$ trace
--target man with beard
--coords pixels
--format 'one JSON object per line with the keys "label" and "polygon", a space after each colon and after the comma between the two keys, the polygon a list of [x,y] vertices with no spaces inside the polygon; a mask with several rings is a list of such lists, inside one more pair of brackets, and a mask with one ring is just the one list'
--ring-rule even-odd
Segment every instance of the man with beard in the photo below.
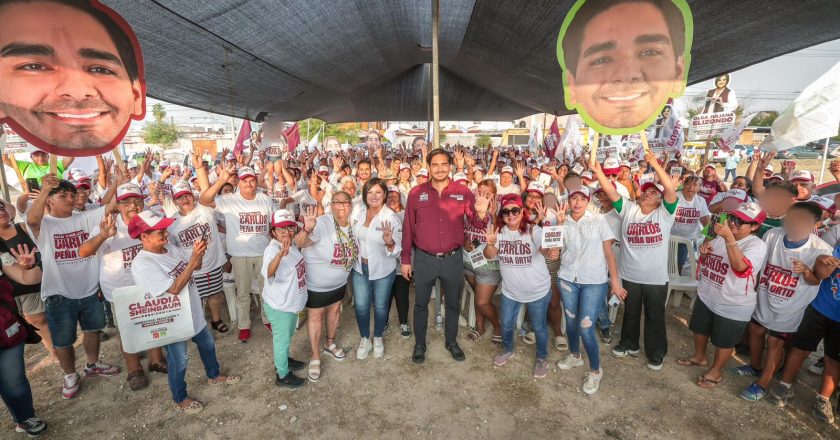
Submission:
{"label": "man with beard", "polygon": [[144,114],[144,87],[140,80],[139,63],[131,39],[124,29],[102,10],[84,2],[59,0],[19,1],[11,0],[0,5],[0,56],[0,120],[5,120],[22,136],[31,142],[36,139],[41,141],[39,146],[75,156],[102,154],[127,131],[130,119],[141,120]]}
{"label": "man with beard", "polygon": [[585,118],[593,120],[600,132],[621,131],[638,131],[650,124],[670,97],[679,97],[685,88],[685,74],[688,68],[684,53],[686,47],[685,30],[686,24],[682,11],[671,1],[633,0],[588,0],[576,11],[561,36],[561,45],[558,56],[564,71],[567,105],[578,110]]}

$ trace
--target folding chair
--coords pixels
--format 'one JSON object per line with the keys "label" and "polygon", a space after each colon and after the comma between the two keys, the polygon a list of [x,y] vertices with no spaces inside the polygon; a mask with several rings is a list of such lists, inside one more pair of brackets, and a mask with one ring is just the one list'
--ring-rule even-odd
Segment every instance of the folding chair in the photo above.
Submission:
{"label": "folding chair", "polygon": [[[680,307],[683,292],[692,298],[691,308],[692,307],[697,293],[698,282],[696,277],[697,259],[694,249],[694,244],[691,240],[676,236],[671,236],[669,241],[668,264],[668,273],[669,279],[668,288],[666,296],[666,306],[672,292],[680,292],[675,296],[673,306]],[[678,247],[680,244],[685,245],[688,249],[688,253],[690,273],[686,275],[681,275],[678,260]]]}

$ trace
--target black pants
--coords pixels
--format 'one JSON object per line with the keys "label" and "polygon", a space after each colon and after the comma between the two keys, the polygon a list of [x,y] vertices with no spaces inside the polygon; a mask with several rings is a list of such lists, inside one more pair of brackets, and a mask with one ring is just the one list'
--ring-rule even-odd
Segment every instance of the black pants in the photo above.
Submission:
{"label": "black pants", "polygon": [[396,302],[397,309],[400,325],[408,325],[409,292],[410,281],[408,281],[398,273],[392,286],[392,300],[389,301],[388,306],[388,315],[390,316],[391,305]]}
{"label": "black pants", "polygon": [[621,335],[620,346],[634,350],[639,350],[639,343],[642,309],[644,308],[645,323],[644,328],[644,345],[646,357],[650,363],[661,364],[667,352],[668,345],[666,333],[665,314],[665,307],[667,288],[667,284],[657,285],[640,284],[628,281],[622,280],[623,287],[627,290]]}
{"label": "black pants", "polygon": [[439,278],[442,289],[445,293],[445,340],[447,344],[455,343],[457,337],[460,312],[460,300],[464,283],[463,262],[462,251],[460,249],[453,254],[445,258],[437,258],[420,251],[415,251],[414,257],[415,302],[413,319],[416,345],[425,346],[428,323],[428,308],[432,289]]}

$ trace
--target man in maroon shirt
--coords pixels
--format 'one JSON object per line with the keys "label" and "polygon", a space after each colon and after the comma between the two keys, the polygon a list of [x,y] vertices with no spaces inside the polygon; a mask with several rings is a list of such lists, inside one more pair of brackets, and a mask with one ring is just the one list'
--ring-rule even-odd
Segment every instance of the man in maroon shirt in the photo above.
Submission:
{"label": "man in maroon shirt", "polygon": [[464,281],[461,245],[464,240],[464,226],[467,221],[480,228],[484,227],[482,220],[487,214],[489,199],[480,196],[476,198],[466,186],[453,183],[449,177],[451,170],[451,155],[443,149],[435,149],[428,153],[427,161],[430,173],[430,181],[416,186],[409,193],[406,207],[402,238],[401,269],[403,277],[408,280],[412,277],[412,250],[414,250],[415,301],[414,312],[415,345],[413,353],[413,361],[420,364],[425,360],[428,306],[433,286],[440,279],[445,301],[446,312],[445,333],[446,348],[457,362],[466,358],[456,341],[460,311],[460,299]]}

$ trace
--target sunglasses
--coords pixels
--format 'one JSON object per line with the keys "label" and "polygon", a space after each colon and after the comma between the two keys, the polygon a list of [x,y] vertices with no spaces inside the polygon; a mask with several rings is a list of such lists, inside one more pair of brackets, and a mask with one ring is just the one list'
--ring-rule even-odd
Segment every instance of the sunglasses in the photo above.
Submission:
{"label": "sunglasses", "polygon": [[753,222],[747,222],[737,217],[731,215],[727,217],[727,221],[731,224],[736,227],[740,227],[744,225],[745,224],[756,224]]}
{"label": "sunglasses", "polygon": [[517,207],[509,209],[504,209],[500,210],[500,214],[503,218],[504,217],[511,215],[515,216],[520,214],[521,213],[521,209]]}

